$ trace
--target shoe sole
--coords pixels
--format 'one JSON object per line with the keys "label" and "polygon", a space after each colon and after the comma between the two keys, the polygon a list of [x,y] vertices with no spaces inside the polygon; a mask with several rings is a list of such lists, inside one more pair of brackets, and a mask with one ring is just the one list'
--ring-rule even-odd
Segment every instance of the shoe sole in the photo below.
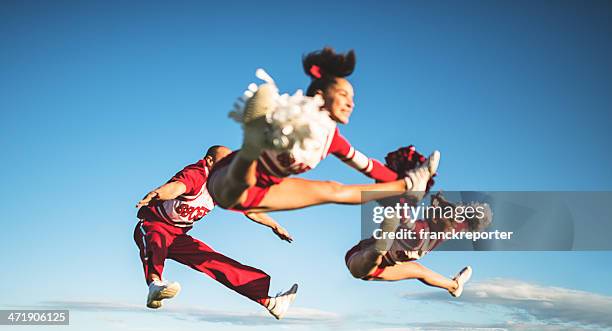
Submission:
{"label": "shoe sole", "polygon": [[173,283],[161,291],[159,293],[155,298],[148,299],[147,306],[148,308],[157,309],[162,306],[162,300],[167,299],[173,298],[179,293],[181,289],[180,284],[176,283]]}
{"label": "shoe sole", "polygon": [[289,301],[289,303],[286,310],[280,314],[276,315],[272,315],[278,320],[282,319],[288,310],[289,308],[295,300],[297,295],[298,285],[299,284],[294,284],[287,292],[282,295],[286,295],[290,296]]}
{"label": "shoe sole", "polygon": [[430,173],[430,176],[433,176],[437,171],[439,165],[440,159],[440,152],[436,150],[429,156],[428,161],[428,169]]}
{"label": "shoe sole", "polygon": [[276,93],[276,88],[273,84],[267,83],[261,85],[255,93],[253,97],[248,100],[246,105],[243,117],[243,123],[246,124],[250,123],[260,118],[264,117],[273,110],[273,98]]}
{"label": "shoe sole", "polygon": [[454,297],[460,297],[462,294],[464,285],[469,281],[472,275],[472,269],[469,265],[459,272],[455,278],[452,279],[457,280],[463,276],[463,279],[458,288],[456,291],[449,293]]}
{"label": "shoe sole", "polygon": [[162,306],[162,302],[158,300],[154,300],[147,303],[147,307],[153,309],[157,309],[161,307]]}
{"label": "shoe sole", "polygon": [[292,295],[291,304],[294,301],[297,294],[298,286],[298,284],[294,284],[286,293],[287,294]]}
{"label": "shoe sole", "polygon": [[[440,159],[440,152],[436,150],[436,151],[432,152],[427,160],[424,164],[420,165],[418,169],[428,168],[427,169],[429,173],[429,178],[433,177],[433,176],[437,171],[439,165]],[[408,195],[412,196],[417,200],[422,200],[424,196],[426,187],[424,186],[423,190],[414,191],[415,184],[413,181],[411,190],[406,192]],[[426,183],[422,183],[422,185],[426,185]],[[413,171],[415,170],[410,170]]]}

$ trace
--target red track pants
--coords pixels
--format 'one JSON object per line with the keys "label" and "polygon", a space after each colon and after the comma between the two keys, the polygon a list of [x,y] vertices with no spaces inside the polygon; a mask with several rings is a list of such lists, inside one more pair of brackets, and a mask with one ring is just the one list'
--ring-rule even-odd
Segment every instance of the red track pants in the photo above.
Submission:
{"label": "red track pants", "polygon": [[163,271],[165,259],[169,258],[206,274],[231,289],[246,297],[263,305],[267,303],[270,280],[270,276],[258,269],[244,265],[215,251],[204,243],[185,233],[191,228],[181,228],[159,221],[153,221],[141,220],[136,226],[134,233],[134,239],[140,250],[140,257],[143,264],[145,277],[148,284],[152,281],[150,275],[151,271],[161,277]]}

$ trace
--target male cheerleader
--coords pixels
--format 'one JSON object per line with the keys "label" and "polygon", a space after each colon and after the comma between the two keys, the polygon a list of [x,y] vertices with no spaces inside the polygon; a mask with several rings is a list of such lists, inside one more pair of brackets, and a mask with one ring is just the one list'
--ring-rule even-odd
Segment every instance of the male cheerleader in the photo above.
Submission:
{"label": "male cheerleader", "polygon": [[[231,289],[262,305],[277,319],[282,318],[295,298],[298,287],[296,283],[287,291],[274,297],[268,295],[270,276],[258,269],[240,263],[217,252],[204,243],[187,234],[195,222],[205,216],[215,205],[206,188],[206,183],[210,170],[215,163],[232,152],[228,148],[221,146],[212,146],[208,150],[204,158],[193,164],[187,166],[173,177],[165,184],[150,192],[137,204],[139,221],[134,232],[134,239],[140,250],[140,257],[144,268],[145,278],[149,288],[147,299],[147,307],[156,309],[162,307],[162,300],[171,298],[177,295],[181,288],[177,282],[162,281],[162,275],[165,259],[169,258],[206,274]],[[288,232],[271,218],[262,213],[247,213],[246,216],[253,221],[269,227],[281,239],[291,243],[292,239]]]}

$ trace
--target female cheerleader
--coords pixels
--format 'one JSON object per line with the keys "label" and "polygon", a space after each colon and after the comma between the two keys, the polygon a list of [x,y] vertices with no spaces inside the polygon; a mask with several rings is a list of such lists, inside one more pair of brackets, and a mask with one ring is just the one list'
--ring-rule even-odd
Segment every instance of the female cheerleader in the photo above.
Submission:
{"label": "female cheerleader", "polygon": [[[470,279],[473,269],[469,266],[462,269],[453,279],[449,279],[415,262],[437,247],[443,240],[426,238],[422,239],[419,234],[423,232],[429,233],[470,231],[474,232],[481,231],[490,225],[492,218],[492,211],[487,203],[474,203],[467,205],[477,212],[470,215],[466,213],[466,205],[454,204],[449,202],[439,193],[431,196],[431,205],[437,209],[438,213],[426,214],[424,218],[411,223],[409,219],[401,219],[397,217],[387,217],[380,223],[380,230],[384,233],[410,231],[415,234],[414,239],[388,239],[384,237],[376,238],[372,237],[362,240],[348,251],[345,256],[345,263],[353,277],[364,280],[393,281],[409,279],[417,279],[427,285],[446,289],[453,297],[459,297],[462,293],[464,284]],[[386,166],[394,171],[401,173],[418,167],[425,162],[425,158],[411,145],[389,153],[385,156]],[[378,201],[382,205],[395,205],[398,201],[397,197]],[[453,214],[446,214],[449,207]],[[428,192],[431,185],[427,185],[426,192]]]}
{"label": "female cheerleader", "polygon": [[[324,101],[321,108],[331,125],[314,137],[317,143],[314,148],[307,149],[296,145],[290,150],[274,149],[266,136],[268,125],[266,120],[275,109],[276,86],[272,83],[262,84],[247,102],[241,119],[244,129],[244,140],[241,148],[216,164],[211,173],[208,183],[209,192],[217,204],[227,209],[257,212],[297,209],[325,203],[358,204],[395,195],[399,192],[407,192],[417,198],[421,198],[428,182],[437,169],[439,161],[439,152],[434,152],[425,164],[404,174],[399,174],[354,149],[338,131],[336,124],[347,124],[354,108],[352,84],[345,78],[352,73],[355,65],[355,55],[353,51],[343,54],[337,54],[330,48],[308,54],[303,59],[303,68],[312,80],[307,90],[306,96],[320,98]],[[349,165],[381,183],[365,185],[344,185],[330,181],[319,181],[287,177],[313,168],[329,154],[333,154]],[[365,191],[373,192],[363,202],[361,194]]]}
{"label": "female cheerleader", "polygon": [[[472,273],[472,268],[468,266],[464,268],[452,279],[447,278],[431,270],[416,262],[443,242],[445,240],[428,237],[421,238],[420,233],[430,233],[476,231],[481,231],[489,225],[492,217],[490,207],[486,204],[475,203],[468,205],[477,210],[482,210],[479,215],[462,216],[461,222],[457,221],[459,217],[455,218],[431,217],[413,222],[396,218],[386,218],[380,225],[383,232],[395,232],[410,231],[415,234],[414,239],[397,239],[391,240],[372,237],[362,240],[348,251],[345,256],[346,265],[353,277],[364,280],[393,281],[412,279],[417,279],[427,285],[445,289],[454,297],[458,297],[462,294],[464,285],[470,278]],[[431,196],[431,205],[442,209],[450,207],[454,210],[465,210],[466,206],[453,204],[447,201],[439,193]]]}

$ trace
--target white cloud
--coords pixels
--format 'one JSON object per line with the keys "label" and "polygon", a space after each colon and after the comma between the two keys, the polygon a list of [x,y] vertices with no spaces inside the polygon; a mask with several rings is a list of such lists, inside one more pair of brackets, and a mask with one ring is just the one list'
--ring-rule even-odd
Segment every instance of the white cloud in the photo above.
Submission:
{"label": "white cloud", "polygon": [[529,329],[524,326],[533,323],[544,323],[554,328],[563,326],[565,330],[574,326],[585,327],[603,327],[612,328],[612,297],[589,292],[535,284],[522,281],[505,279],[493,279],[478,283],[468,284],[461,299],[452,299],[443,291],[419,293],[404,295],[404,297],[411,300],[460,303],[465,305],[494,306],[506,308],[516,321],[504,327],[513,329]]}
{"label": "white cloud", "polygon": [[548,325],[540,323],[515,323],[511,322],[495,323],[472,323],[450,322],[436,322],[432,323],[414,323],[409,327],[398,327],[367,329],[367,331],[448,331],[467,330],[474,331],[474,330],[499,331],[511,330],[516,331],[531,331],[535,330],[542,331],[584,331],[584,328],[568,326],[566,325]]}
{"label": "white cloud", "polygon": [[[257,325],[300,324],[334,324],[341,323],[342,318],[338,314],[311,308],[292,307],[282,320],[278,321],[263,309],[254,308],[254,312],[234,311],[227,311],[213,310],[195,307],[181,307],[176,305],[171,307],[165,307],[154,313],[162,313],[181,320],[205,321],[211,323],[227,323],[241,325]],[[40,305],[47,308],[75,310],[80,311],[96,311],[137,312],[146,313],[150,310],[141,305],[111,302],[79,301],[47,301]]]}
{"label": "white cloud", "polygon": [[[459,329],[470,330],[477,329],[500,330],[541,330],[545,331],[599,329],[607,328],[612,329],[612,297],[589,292],[536,284],[518,280],[500,279],[492,279],[481,282],[468,284],[461,298],[453,299],[445,292],[440,290],[402,295],[407,299],[427,303],[450,303],[481,312],[495,311],[497,316],[501,313],[502,318],[488,322],[447,321],[443,320],[427,323],[390,321],[383,315],[362,311],[357,312],[353,315],[344,315],[308,308],[292,307],[284,319],[278,322],[263,309],[256,307],[246,311],[223,311],[189,306],[183,307],[172,305],[154,313],[166,314],[170,317],[185,321],[216,323],[226,323],[234,325],[255,325],[262,326],[285,325],[289,327],[299,325],[314,329],[322,329],[328,327],[340,329],[356,327],[363,330],[455,330]],[[107,311],[152,313],[142,305],[120,303],[85,301],[57,301],[44,303],[43,307],[87,311]]]}

